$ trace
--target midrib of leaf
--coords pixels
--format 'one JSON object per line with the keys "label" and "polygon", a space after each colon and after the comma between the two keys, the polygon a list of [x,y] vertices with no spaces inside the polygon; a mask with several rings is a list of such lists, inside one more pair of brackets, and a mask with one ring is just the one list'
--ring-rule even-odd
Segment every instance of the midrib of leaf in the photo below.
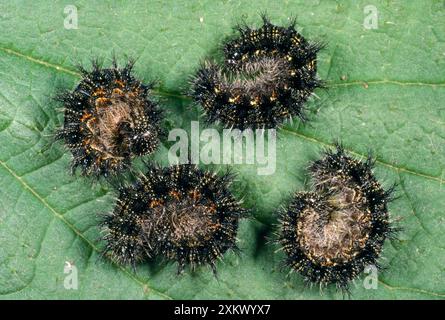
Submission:
{"label": "midrib of leaf", "polygon": [[381,80],[371,80],[367,81],[363,80],[357,81],[352,81],[346,82],[348,81],[337,83],[328,83],[327,87],[343,87],[361,85],[367,84],[368,85],[379,85],[390,84],[402,86],[416,86],[439,87],[445,87],[445,82],[427,82],[405,81],[401,81],[388,79],[385,79]]}
{"label": "midrib of leaf", "polygon": [[[372,81],[357,81],[337,83],[332,83],[328,85],[331,87],[351,86],[367,84],[394,84],[404,86],[420,86],[445,87],[445,83],[406,82],[391,80],[376,80]],[[49,68],[81,78],[81,74],[78,72],[57,64],[50,63],[16,51],[0,46],[0,49],[6,53],[20,57]],[[445,180],[440,177],[436,177],[410,169],[398,166],[380,159],[376,159],[376,163],[377,163],[397,172],[402,172],[421,177],[425,179],[436,181],[442,184]],[[326,147],[333,147],[333,144],[321,140],[315,137],[309,136],[298,131],[292,130],[288,128],[282,128],[281,130],[295,135],[310,142],[322,145]],[[190,100],[190,98],[181,94],[160,90],[153,90],[153,93],[157,95],[176,98],[184,100]],[[366,157],[365,155],[347,148],[345,150],[359,157]]]}
{"label": "midrib of leaf", "polygon": [[[362,85],[366,84],[370,85],[377,85],[392,84],[402,86],[417,86],[440,87],[445,87],[445,82],[430,82],[408,81],[403,81],[388,79],[384,79],[380,80],[366,80],[344,81],[338,83],[334,82],[328,82],[327,87],[342,87]],[[51,63],[11,49],[7,48],[2,45],[0,49],[6,53],[20,57],[41,65],[69,74],[79,77],[81,77],[80,73],[72,69],[57,64]],[[175,97],[189,100],[190,98],[186,96],[172,92],[162,91],[156,91],[161,95]]]}
{"label": "midrib of leaf", "polygon": [[[0,160],[0,165],[6,169],[8,173],[18,181],[22,185],[25,190],[27,190],[43,204],[54,216],[60,220],[67,226],[83,241],[87,244],[95,251],[100,254],[102,252],[78,230],[75,227],[75,226],[65,219],[65,217],[54,208],[36,191],[21,177],[11,168],[4,162]],[[149,284],[142,281],[122,266],[111,261],[111,263],[117,267],[122,271],[131,279],[136,282],[141,286],[144,291],[148,288],[156,294],[166,299],[174,299],[166,294],[155,289],[150,287]]]}
{"label": "midrib of leaf", "polygon": [[[32,194],[58,218],[68,226],[78,236],[90,246],[96,253],[101,251],[58,212],[42,197],[5,163],[0,160],[0,164]],[[329,83],[328,87],[334,87],[353,86],[367,84],[393,84],[403,86],[418,86],[445,87],[445,83],[408,82],[385,79],[383,80],[359,81],[355,81],[336,83]],[[80,73],[64,66],[48,62],[14,50],[5,47],[1,45],[0,50],[8,54],[13,55],[58,71],[77,77],[81,77]],[[382,160],[376,159],[377,163],[397,172],[402,172],[421,177],[428,180],[436,181],[442,184],[444,179],[401,167]],[[378,281],[389,290],[400,290],[426,294],[438,297],[445,297],[445,294],[414,288],[392,286],[380,280]],[[314,137],[309,136],[300,132],[286,128],[282,128],[281,130],[297,136],[309,142],[314,143],[328,147],[333,147],[334,145]],[[143,282],[126,269],[117,264],[113,263],[130,278],[144,288],[147,287],[157,294],[167,299],[174,299],[163,293],[148,286],[148,284]],[[153,90],[153,93],[162,96],[174,97],[179,99],[190,100],[187,96],[171,92],[159,90]],[[365,157],[365,155],[355,151],[345,148],[346,151],[359,157]]]}

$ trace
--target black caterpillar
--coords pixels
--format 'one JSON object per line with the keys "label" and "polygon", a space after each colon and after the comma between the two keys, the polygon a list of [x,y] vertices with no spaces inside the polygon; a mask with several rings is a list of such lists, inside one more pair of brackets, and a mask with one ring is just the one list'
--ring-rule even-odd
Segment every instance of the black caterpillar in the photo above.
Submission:
{"label": "black caterpillar", "polygon": [[63,139],[66,145],[73,155],[72,166],[73,171],[80,166],[83,175],[106,176],[118,173],[129,167],[133,157],[152,153],[159,144],[161,113],[156,103],[152,101],[149,94],[152,84],[144,85],[132,75],[133,61],[128,62],[124,68],[118,68],[115,58],[111,69],[103,69],[97,61],[93,61],[92,71],[87,71],[81,66],[82,79],[73,92],[64,92],[58,98],[64,103],[64,125],[56,134],[56,139]]}
{"label": "black caterpillar", "polygon": [[287,28],[272,25],[267,17],[263,16],[263,26],[258,29],[252,29],[245,25],[237,27],[241,36],[225,43],[223,47],[224,55],[224,64],[220,66],[214,62],[205,62],[200,68],[192,81],[191,95],[196,102],[203,107],[209,123],[221,122],[226,126],[240,129],[275,128],[285,120],[294,116],[305,119],[303,106],[315,89],[322,86],[322,82],[316,77],[317,63],[317,53],[323,47],[319,44],[309,42],[295,30],[295,21]]}
{"label": "black caterpillar", "polygon": [[232,176],[228,173],[220,176],[208,171],[203,171],[194,165],[185,164],[162,168],[151,166],[145,175],[141,175],[137,182],[128,187],[122,187],[114,211],[104,219],[103,225],[106,231],[105,239],[107,243],[105,253],[110,255],[116,262],[135,265],[139,261],[159,255],[171,261],[177,261],[179,266],[178,273],[182,272],[187,264],[193,270],[200,265],[209,265],[216,272],[215,262],[228,250],[237,251],[236,238],[239,218],[244,215],[245,211],[231,194],[228,188],[232,180]]}
{"label": "black caterpillar", "polygon": [[287,255],[286,264],[303,275],[308,282],[315,283],[325,286],[329,284],[334,284],[339,288],[347,291],[349,282],[354,279],[370,264],[380,268],[377,260],[380,255],[385,239],[392,237],[397,230],[391,226],[387,206],[394,188],[385,191],[372,173],[373,161],[369,156],[366,162],[361,162],[346,155],[342,147],[338,146],[335,152],[327,151],[322,159],[312,163],[309,169],[316,189],[312,192],[300,192],[295,195],[290,205],[280,213],[280,231],[279,242]]}

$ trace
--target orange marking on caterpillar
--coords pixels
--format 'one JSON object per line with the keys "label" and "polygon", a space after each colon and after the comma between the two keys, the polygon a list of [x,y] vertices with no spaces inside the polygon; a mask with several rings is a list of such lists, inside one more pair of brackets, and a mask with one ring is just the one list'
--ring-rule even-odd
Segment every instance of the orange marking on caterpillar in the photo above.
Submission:
{"label": "orange marking on caterpillar", "polygon": [[152,200],[149,205],[150,208],[153,208],[158,206],[163,205],[163,201],[161,200]]}
{"label": "orange marking on caterpillar", "polygon": [[105,91],[101,88],[97,89],[97,90],[93,92],[93,96],[101,96],[105,95]]}
{"label": "orange marking on caterpillar", "polygon": [[173,190],[169,192],[169,195],[173,197],[178,200],[180,200],[180,193],[176,191]]}

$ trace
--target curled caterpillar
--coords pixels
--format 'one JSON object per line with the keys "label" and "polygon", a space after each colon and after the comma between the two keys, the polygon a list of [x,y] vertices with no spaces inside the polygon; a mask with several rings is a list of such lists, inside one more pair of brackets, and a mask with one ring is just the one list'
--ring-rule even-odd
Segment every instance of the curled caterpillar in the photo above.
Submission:
{"label": "curled caterpillar", "polygon": [[58,97],[64,103],[64,125],[56,134],[56,139],[63,139],[67,147],[73,154],[72,167],[73,171],[80,166],[83,175],[106,176],[115,174],[129,167],[133,157],[152,153],[159,144],[161,113],[156,103],[150,99],[150,91],[152,84],[147,85],[143,84],[132,75],[133,62],[129,62],[124,68],[119,68],[114,59],[112,68],[107,69],[101,68],[98,62],[94,60],[92,71],[87,71],[81,67],[82,79],[73,92],[65,92]]}
{"label": "curled caterpillar", "polygon": [[263,17],[263,26],[258,29],[252,29],[247,26],[238,26],[239,37],[225,43],[223,47],[225,63],[221,66],[214,62],[205,62],[200,68],[192,81],[191,95],[197,104],[201,105],[205,112],[209,123],[221,122],[226,126],[240,129],[275,128],[288,118],[295,116],[303,120],[305,119],[303,106],[315,89],[322,86],[322,82],[317,78],[317,53],[321,49],[321,45],[309,42],[295,30],[295,22],[286,28],[271,24],[267,17]]}
{"label": "curled caterpillar", "polygon": [[314,162],[310,167],[315,190],[310,192],[300,192],[295,195],[290,205],[280,213],[280,231],[279,242],[287,256],[286,264],[303,275],[308,282],[315,283],[325,286],[329,284],[334,284],[342,290],[347,290],[349,282],[355,278],[369,265],[379,266],[377,261],[386,238],[394,235],[396,229],[391,226],[388,213],[387,204],[391,197],[393,189],[384,190],[373,174],[372,170],[373,162],[370,157],[366,162],[361,162],[346,155],[342,147],[338,146],[336,151],[327,151],[322,159]]}
{"label": "curled caterpillar", "polygon": [[228,250],[237,251],[236,240],[239,218],[246,214],[244,210],[231,194],[228,188],[232,180],[231,175],[227,174],[220,176],[208,171],[203,171],[192,165],[185,164],[162,168],[151,166],[145,175],[141,175],[137,182],[129,187],[121,188],[119,197],[113,212],[105,218],[103,223],[106,231],[105,239],[107,244],[105,251],[117,262],[134,264],[149,257],[160,256],[178,263],[178,273],[182,272],[187,264],[193,270],[200,265],[209,265],[216,272],[215,262]]}

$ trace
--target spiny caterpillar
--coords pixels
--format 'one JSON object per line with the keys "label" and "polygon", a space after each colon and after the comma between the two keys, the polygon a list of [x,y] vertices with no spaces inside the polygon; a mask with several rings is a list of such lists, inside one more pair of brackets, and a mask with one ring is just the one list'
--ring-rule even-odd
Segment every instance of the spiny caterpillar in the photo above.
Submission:
{"label": "spiny caterpillar", "polygon": [[106,234],[104,238],[107,242],[105,250],[116,262],[135,265],[139,261],[159,255],[171,261],[177,261],[179,266],[178,273],[182,272],[187,264],[193,272],[198,265],[210,265],[213,271],[216,272],[215,262],[222,257],[225,252],[230,249],[237,251],[236,238],[239,218],[244,215],[245,211],[231,194],[228,188],[232,180],[232,176],[228,173],[220,176],[208,171],[204,171],[193,165],[186,164],[160,168],[151,165],[145,175],[141,175],[133,185],[121,188],[117,203],[113,212],[104,219],[103,224]]}
{"label": "spiny caterpillar", "polygon": [[263,16],[263,26],[258,29],[252,29],[246,25],[238,26],[240,36],[225,43],[223,47],[225,63],[221,66],[214,62],[206,62],[201,66],[192,82],[191,95],[195,101],[203,107],[209,123],[221,121],[226,126],[242,129],[275,128],[285,120],[294,116],[304,120],[303,105],[317,87],[321,87],[322,83],[316,76],[317,53],[322,47],[318,44],[310,43],[295,30],[295,21],[287,28],[272,25],[267,17]]}
{"label": "spiny caterpillar", "polygon": [[83,175],[106,176],[115,174],[129,167],[133,157],[152,153],[157,147],[159,142],[161,114],[156,103],[150,99],[149,94],[152,84],[147,85],[143,84],[132,75],[133,61],[128,62],[124,68],[118,68],[116,60],[113,58],[113,67],[108,69],[103,69],[97,61],[93,61],[92,71],[87,71],[81,66],[82,79],[73,92],[65,92],[58,97],[64,103],[64,125],[56,134],[56,139],[63,139],[66,145],[73,155],[72,166],[73,171],[80,166]]}
{"label": "spiny caterpillar", "polygon": [[308,282],[325,286],[329,284],[334,284],[340,289],[347,291],[349,282],[354,279],[369,265],[373,265],[379,268],[377,261],[386,238],[393,236],[396,230],[390,224],[387,204],[391,198],[393,187],[385,191],[372,173],[373,161],[370,156],[365,163],[349,157],[341,146],[337,146],[336,151],[326,151],[324,157],[320,160],[313,162],[309,169],[314,183],[314,191],[297,193],[288,207],[280,213],[280,229],[279,242],[287,256],[285,264],[302,274]]}

